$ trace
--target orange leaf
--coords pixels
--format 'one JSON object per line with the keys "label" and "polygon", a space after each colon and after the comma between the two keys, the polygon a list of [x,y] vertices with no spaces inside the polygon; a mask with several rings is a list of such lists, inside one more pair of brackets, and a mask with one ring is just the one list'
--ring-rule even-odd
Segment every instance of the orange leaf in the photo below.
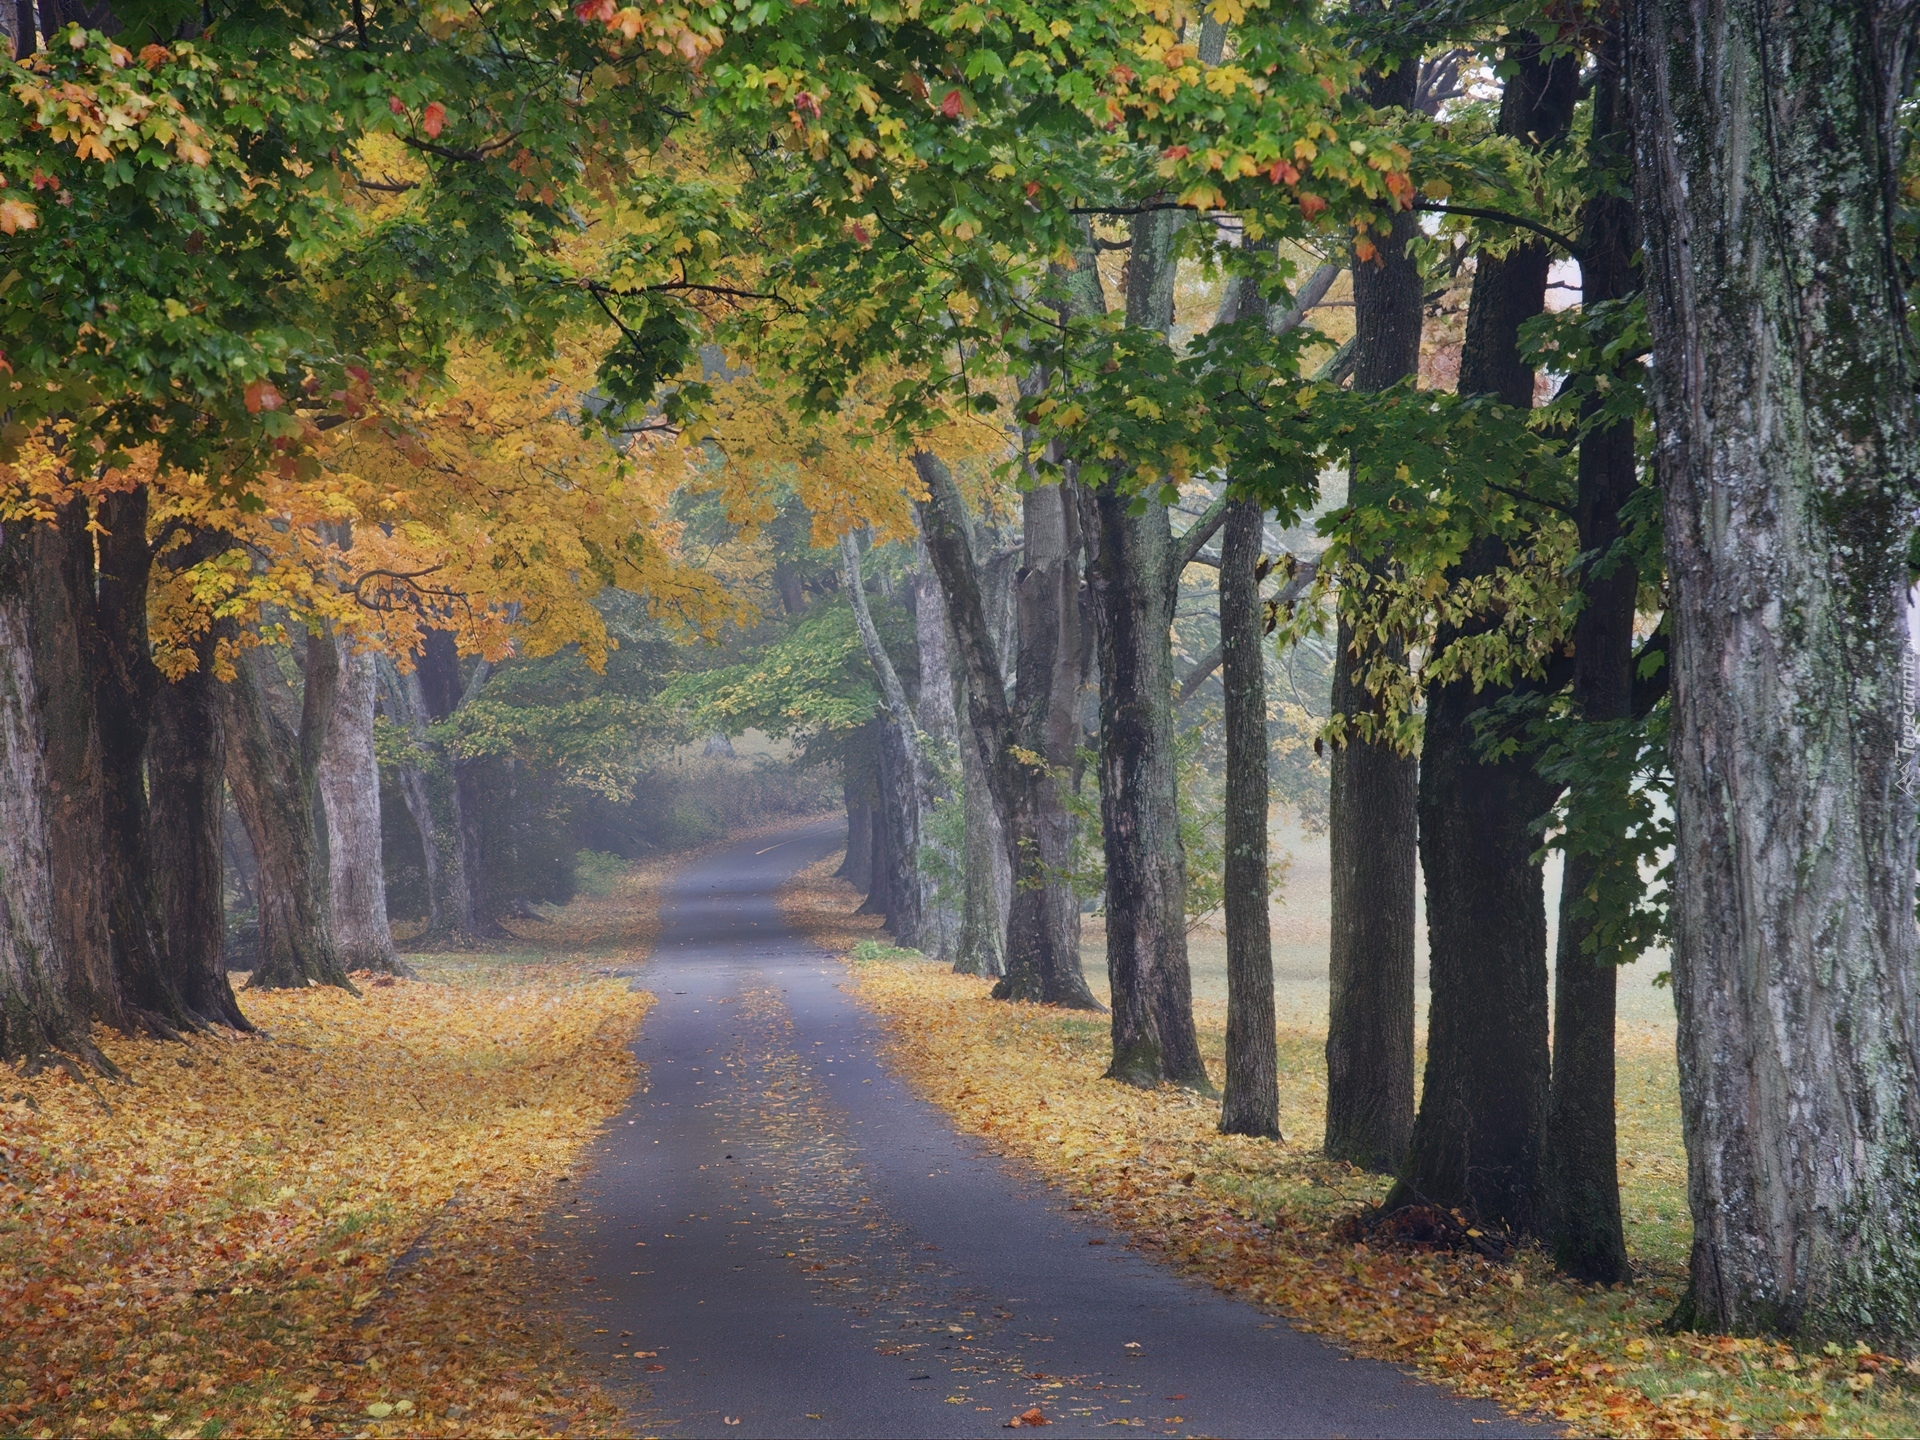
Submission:
{"label": "orange leaf", "polygon": [[430,138],[437,138],[443,129],[446,114],[445,107],[438,101],[428,103],[424,109],[422,119],[422,127]]}
{"label": "orange leaf", "polygon": [[278,410],[283,402],[280,394],[272,384],[265,380],[256,380],[247,386],[244,393],[244,402],[249,413],[257,414],[264,410],[273,411]]}
{"label": "orange leaf", "polygon": [[8,234],[13,234],[20,230],[36,228],[38,221],[37,212],[31,204],[19,200],[0,200],[0,230]]}
{"label": "orange leaf", "polygon": [[1306,218],[1311,219],[1327,208],[1327,201],[1318,195],[1307,192],[1301,194],[1299,198],[1300,209]]}

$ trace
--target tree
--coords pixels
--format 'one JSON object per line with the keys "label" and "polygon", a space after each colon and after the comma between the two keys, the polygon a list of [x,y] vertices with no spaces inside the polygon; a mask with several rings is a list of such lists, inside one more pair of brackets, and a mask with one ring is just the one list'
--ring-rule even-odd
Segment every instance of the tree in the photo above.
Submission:
{"label": "tree", "polygon": [[1223,526],[1219,576],[1221,642],[1227,736],[1225,894],[1228,955],[1228,1018],[1226,1080],[1220,1130],[1279,1140],[1277,1066],[1272,954],[1269,926],[1267,695],[1262,662],[1265,629],[1259,593],[1264,512],[1256,501],[1234,501]]}
{"label": "tree", "polygon": [[[1534,823],[1553,799],[1526,756],[1494,750],[1497,700],[1512,688],[1461,675],[1429,685],[1419,780],[1420,858],[1426,885],[1431,989],[1427,1067],[1408,1162],[1387,1203],[1458,1207],[1485,1221],[1529,1232],[1541,1222],[1539,1180],[1549,1081],[1544,898]],[[1538,242],[1522,242],[1503,257],[1484,252],[1477,258],[1459,384],[1461,396],[1487,395],[1515,411],[1532,407],[1535,372],[1520,356],[1519,325],[1543,310],[1550,253]],[[1514,71],[1501,100],[1501,133],[1549,146],[1567,133],[1577,92],[1577,66],[1571,54],[1553,55],[1537,40],[1508,47]],[[1508,545],[1496,534],[1482,534],[1472,541],[1448,577],[1454,584],[1485,581],[1503,565]],[[1495,628],[1496,620],[1484,612],[1440,625],[1433,646],[1441,652]]]}
{"label": "tree", "polygon": [[1910,13],[1897,7],[1802,4],[1776,14],[1643,1],[1628,8],[1638,202],[1646,234],[1656,418],[1672,613],[1672,752],[1677,830],[1673,932],[1682,1098],[1695,1229],[1690,1290],[1675,1320],[1712,1329],[1868,1339],[1911,1348],[1920,1316],[1920,1188],[1914,1181],[1920,1121],[1920,994],[1915,988],[1913,756],[1906,747],[1907,542],[1915,527],[1915,422],[1900,265],[1889,245],[1913,55]]}
{"label": "tree", "polygon": [[[1361,678],[1369,664],[1400,664],[1402,647],[1391,635],[1366,643],[1344,609],[1337,618],[1332,692],[1333,722],[1341,728],[1332,750],[1329,802],[1331,905],[1325,1154],[1371,1170],[1392,1174],[1406,1156],[1414,1120],[1414,993],[1417,758],[1402,751],[1377,714],[1378,703]],[[1423,299],[1419,259],[1408,249],[1418,226],[1411,210],[1396,215],[1385,232],[1370,231],[1352,268],[1355,320],[1352,383],[1357,392],[1384,391],[1418,371]],[[1412,108],[1420,65],[1406,58],[1371,82],[1369,98],[1376,105]]]}

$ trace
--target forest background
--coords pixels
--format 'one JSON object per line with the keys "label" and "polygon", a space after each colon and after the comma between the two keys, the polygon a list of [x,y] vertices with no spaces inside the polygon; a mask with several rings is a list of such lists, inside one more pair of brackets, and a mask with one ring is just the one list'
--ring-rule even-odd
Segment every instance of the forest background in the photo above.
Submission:
{"label": "forest background", "polygon": [[[1108,1011],[1111,1079],[1212,1092],[1194,1024],[1190,926],[1217,912],[1226,938],[1224,1131],[1278,1135],[1269,818],[1276,801],[1329,846],[1327,1154],[1395,1180],[1371,1225],[1419,1223],[1468,1248],[1537,1242],[1574,1278],[1627,1282],[1614,1110],[1618,968],[1669,941],[1694,1244],[1676,1325],[1912,1350],[1920,1293],[1920,986],[1915,985],[1913,691],[1906,605],[1915,522],[1909,326],[1912,12],[1800,4],[1779,16],[1678,6],[946,5],[480,6],[21,4],[0,112],[6,496],[0,547],[0,1050],[28,1064],[114,1069],[93,1027],[172,1038],[250,1024],[229,961],[263,991],[404,971],[389,912],[414,946],[482,945],[607,862],[836,791],[849,823],[848,867],[899,942],[997,979],[996,999]],[[798,772],[763,766],[717,799],[684,752],[751,731],[792,745]],[[1415,959],[1422,906],[1429,968],[1424,1075],[1416,1086]],[[1090,909],[1105,935],[1106,999],[1088,987],[1079,942]],[[1543,853],[1564,855],[1550,955]]]}

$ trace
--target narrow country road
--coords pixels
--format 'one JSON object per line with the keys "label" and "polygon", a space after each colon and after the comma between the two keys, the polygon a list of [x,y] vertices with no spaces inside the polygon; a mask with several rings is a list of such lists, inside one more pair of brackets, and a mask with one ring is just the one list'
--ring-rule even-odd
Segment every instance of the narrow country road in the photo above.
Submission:
{"label": "narrow country road", "polygon": [[1002,1435],[1010,1418],[1037,1405],[1060,1438],[1120,1427],[1178,1436],[1486,1436],[1543,1434],[1487,1405],[1460,1401],[1385,1364],[1359,1360],[1144,1260],[1037,1182],[1018,1178],[895,1080],[880,1059],[880,1029],[843,990],[845,967],[785,930],[774,895],[787,876],[839,847],[843,828],[826,823],[739,845],[680,874],[663,908],[663,936],[636,983],[660,997],[635,1047],[646,1081],[581,1169],[572,1206],[551,1227],[553,1276],[571,1291],[579,1346],[627,1404],[637,1434],[729,1437]]}

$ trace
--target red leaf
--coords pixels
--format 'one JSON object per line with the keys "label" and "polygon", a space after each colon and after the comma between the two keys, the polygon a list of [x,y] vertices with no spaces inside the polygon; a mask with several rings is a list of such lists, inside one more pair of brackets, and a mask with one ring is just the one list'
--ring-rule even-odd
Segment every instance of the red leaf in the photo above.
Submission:
{"label": "red leaf", "polygon": [[1310,219],[1327,208],[1327,201],[1320,196],[1310,193],[1302,193],[1299,198],[1300,209],[1305,217]]}
{"label": "red leaf", "polygon": [[962,96],[960,90],[956,89],[948,92],[943,101],[941,107],[942,113],[949,118],[957,118],[961,112],[962,104]]}
{"label": "red leaf", "polygon": [[1164,157],[1170,160],[1178,160],[1186,158],[1191,154],[1190,146],[1182,145],[1177,145],[1168,148],[1162,152]]}
{"label": "red leaf", "polygon": [[1270,181],[1276,184],[1284,182],[1290,185],[1297,183],[1300,173],[1294,165],[1284,160],[1275,162],[1268,172]]}
{"label": "red leaf", "polygon": [[580,0],[574,7],[576,17],[583,21],[598,21],[606,23],[611,21],[616,12],[615,0]]}
{"label": "red leaf", "polygon": [[405,103],[397,96],[392,96],[389,101],[389,109],[395,116],[402,116],[407,113]]}
{"label": "red leaf", "polygon": [[856,223],[852,225],[852,232],[859,243],[866,245],[870,243],[870,238],[864,227]]}
{"label": "red leaf", "polygon": [[263,411],[275,411],[281,407],[282,397],[275,387],[267,380],[256,380],[246,387],[244,393],[244,402],[249,413],[257,414]]}
{"label": "red leaf", "polygon": [[422,119],[422,127],[430,138],[437,138],[443,129],[446,113],[444,106],[438,101],[428,103],[424,109]]}
{"label": "red leaf", "polygon": [[1038,182],[1028,181],[1024,188],[1026,196],[1030,199],[1034,198],[1038,193],[1041,187]]}

